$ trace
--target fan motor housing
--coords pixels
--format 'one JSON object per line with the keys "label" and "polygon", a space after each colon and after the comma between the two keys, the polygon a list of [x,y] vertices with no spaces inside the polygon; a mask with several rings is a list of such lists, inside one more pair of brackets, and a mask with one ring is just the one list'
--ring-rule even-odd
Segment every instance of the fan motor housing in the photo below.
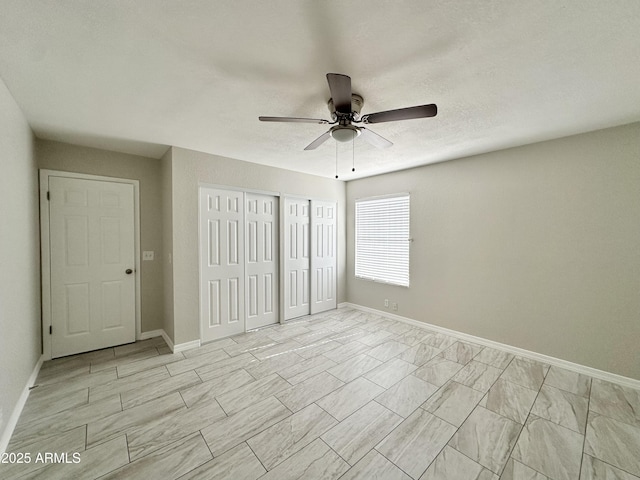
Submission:
{"label": "fan motor housing", "polygon": [[[364,103],[363,97],[357,94],[352,94],[351,108],[354,119],[358,119]],[[335,108],[334,103],[332,98],[330,98],[327,105],[331,115],[332,120],[336,120],[337,117]]]}

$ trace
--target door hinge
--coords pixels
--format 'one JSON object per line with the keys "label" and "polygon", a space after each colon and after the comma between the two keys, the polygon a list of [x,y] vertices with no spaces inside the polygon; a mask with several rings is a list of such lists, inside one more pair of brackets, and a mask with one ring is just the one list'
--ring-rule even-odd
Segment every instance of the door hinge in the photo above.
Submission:
{"label": "door hinge", "polygon": [[52,333],[52,327],[50,324],[49,331],[50,336]]}
{"label": "door hinge", "polygon": [[50,200],[50,191],[47,191],[47,200]]}

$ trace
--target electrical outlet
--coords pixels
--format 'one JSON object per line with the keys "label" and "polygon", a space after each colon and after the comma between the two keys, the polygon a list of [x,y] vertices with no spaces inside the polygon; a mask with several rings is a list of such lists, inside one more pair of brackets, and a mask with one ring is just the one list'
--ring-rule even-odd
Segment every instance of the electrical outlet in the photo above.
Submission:
{"label": "electrical outlet", "polygon": [[384,301],[384,306],[385,308],[389,308],[389,301],[390,300],[386,299]]}
{"label": "electrical outlet", "polygon": [[154,259],[154,251],[143,251],[142,260],[145,261],[153,261]]}
{"label": "electrical outlet", "polygon": [[398,303],[394,302],[392,305],[392,309],[393,311],[397,311],[398,309]]}

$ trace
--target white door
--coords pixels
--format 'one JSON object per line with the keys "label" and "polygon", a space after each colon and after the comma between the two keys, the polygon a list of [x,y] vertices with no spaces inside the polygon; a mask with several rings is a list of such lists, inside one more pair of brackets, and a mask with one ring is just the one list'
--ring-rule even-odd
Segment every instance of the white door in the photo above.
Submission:
{"label": "white door", "polygon": [[246,282],[245,286],[246,296],[246,329],[258,328],[278,322],[278,234],[279,230],[278,221],[278,198],[273,196],[250,193],[246,193],[245,200],[245,236]]}
{"label": "white door", "polygon": [[51,285],[51,350],[53,358],[99,349],[135,341],[135,270],[134,186],[130,184],[51,176],[49,182]]}
{"label": "white door", "polygon": [[336,247],[336,203],[312,200],[311,205],[311,278],[311,314],[317,313],[337,308],[336,289],[337,266]]}
{"label": "white door", "polygon": [[200,309],[202,332],[202,341],[206,342],[245,331],[244,296],[244,196],[243,192],[206,188],[200,188],[200,260],[201,264],[200,299]]}
{"label": "white door", "polygon": [[309,201],[291,198],[284,198],[284,303],[283,307],[285,320],[310,314],[310,295],[309,272],[310,266],[309,251],[310,247],[309,238]]}

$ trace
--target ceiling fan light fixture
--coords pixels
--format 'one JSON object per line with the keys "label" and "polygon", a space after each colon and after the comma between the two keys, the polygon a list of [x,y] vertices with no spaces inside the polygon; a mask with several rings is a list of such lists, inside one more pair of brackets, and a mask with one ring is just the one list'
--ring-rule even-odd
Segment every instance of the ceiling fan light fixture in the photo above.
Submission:
{"label": "ceiling fan light fixture", "polygon": [[335,126],[331,128],[330,133],[333,139],[339,142],[349,142],[361,134],[360,130],[356,127],[351,125],[345,125],[343,126]]}

